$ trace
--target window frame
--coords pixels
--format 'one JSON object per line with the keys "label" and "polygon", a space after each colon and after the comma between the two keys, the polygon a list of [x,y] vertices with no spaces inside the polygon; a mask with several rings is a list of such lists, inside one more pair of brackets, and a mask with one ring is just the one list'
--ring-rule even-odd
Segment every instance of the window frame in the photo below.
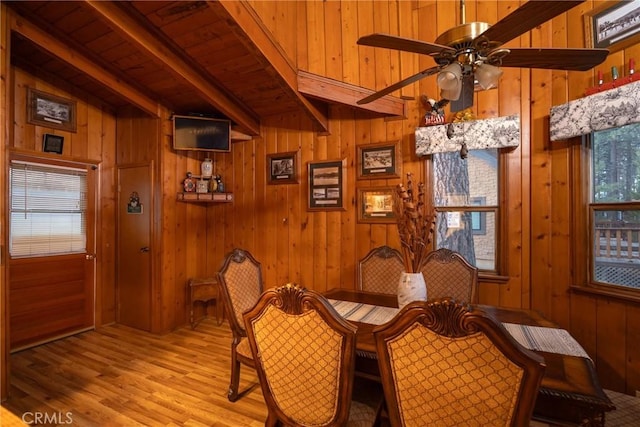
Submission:
{"label": "window frame", "polygon": [[596,281],[594,275],[595,264],[593,238],[593,225],[594,205],[599,210],[621,210],[621,206],[636,206],[640,210],[640,202],[610,203],[592,203],[592,159],[593,133],[571,138],[571,161],[573,173],[571,184],[573,196],[572,205],[572,222],[573,246],[572,250],[573,268],[575,273],[574,282],[570,287],[573,292],[600,295],[628,301],[640,302],[640,290],[621,285],[612,284]]}
{"label": "window frame", "polygon": [[[495,212],[495,218],[496,224],[495,231],[496,235],[495,240],[495,270],[478,269],[478,273],[481,280],[489,282],[507,282],[509,278],[506,274],[505,270],[507,265],[507,254],[505,236],[507,236],[507,224],[505,213],[507,205],[507,186],[504,181],[507,174],[508,161],[506,157],[508,154],[508,147],[506,148],[496,148],[497,152],[497,168],[498,174],[497,181],[498,185],[497,204],[495,207],[491,206],[470,206],[460,207],[456,206],[434,207],[436,213],[465,210],[471,212]],[[425,174],[425,197],[433,203],[434,198],[433,185],[433,154],[425,156],[424,168]],[[431,250],[435,249],[435,235],[432,244]]]}

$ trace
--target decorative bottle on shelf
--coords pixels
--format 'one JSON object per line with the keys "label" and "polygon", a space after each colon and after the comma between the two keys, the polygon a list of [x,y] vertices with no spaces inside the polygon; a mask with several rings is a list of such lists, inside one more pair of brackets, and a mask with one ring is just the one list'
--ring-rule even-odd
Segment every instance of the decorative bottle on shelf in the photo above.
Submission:
{"label": "decorative bottle on shelf", "polygon": [[213,173],[213,163],[211,159],[207,158],[202,161],[201,166],[201,177],[204,178],[211,178]]}
{"label": "decorative bottle on shelf", "polygon": [[217,191],[221,193],[222,193],[225,191],[224,184],[221,179],[221,176],[219,175],[217,175]]}
{"label": "decorative bottle on shelf", "polygon": [[208,181],[207,181],[202,177],[197,181],[196,188],[196,192],[199,193],[207,193],[208,191]]}
{"label": "decorative bottle on shelf", "polygon": [[185,192],[194,192],[195,190],[195,183],[192,177],[192,173],[191,172],[187,172],[186,177],[183,182],[183,187]]}
{"label": "decorative bottle on shelf", "polygon": [[209,191],[213,193],[213,192],[217,192],[218,184],[218,182],[217,175],[214,175],[209,181]]}

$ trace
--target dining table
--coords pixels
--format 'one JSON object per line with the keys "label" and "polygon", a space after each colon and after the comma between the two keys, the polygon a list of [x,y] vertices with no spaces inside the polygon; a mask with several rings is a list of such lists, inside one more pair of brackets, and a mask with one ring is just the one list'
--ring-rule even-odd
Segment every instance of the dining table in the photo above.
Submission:
{"label": "dining table", "polygon": [[[566,331],[534,310],[500,307],[478,304],[474,305],[491,315],[505,326],[506,330],[523,346],[541,355],[544,359],[546,367],[535,405],[533,419],[555,425],[605,426],[606,412],[616,409],[614,405],[601,387],[593,361],[576,340]],[[324,292],[324,296],[329,300],[339,314],[347,320],[357,326],[356,341],[357,360],[356,368],[357,374],[380,380],[373,331],[375,327],[392,320],[398,310],[397,295],[383,294],[347,289],[335,288]]]}

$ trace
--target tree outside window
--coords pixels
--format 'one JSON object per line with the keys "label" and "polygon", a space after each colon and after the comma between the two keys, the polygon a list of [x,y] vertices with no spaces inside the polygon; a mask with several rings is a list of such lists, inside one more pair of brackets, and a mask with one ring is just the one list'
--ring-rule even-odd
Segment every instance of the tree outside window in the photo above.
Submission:
{"label": "tree outside window", "polygon": [[498,190],[499,174],[497,149],[471,150],[463,160],[458,153],[437,153],[432,155],[433,200],[437,211],[435,244],[437,248],[443,247],[461,253],[468,262],[482,270],[495,272],[497,268],[497,253]]}
{"label": "tree outside window", "polygon": [[594,282],[640,289],[640,252],[639,248],[640,232],[640,124],[633,124],[617,128],[593,132],[591,139],[591,185],[590,221],[590,229],[592,245],[591,266],[591,277]]}

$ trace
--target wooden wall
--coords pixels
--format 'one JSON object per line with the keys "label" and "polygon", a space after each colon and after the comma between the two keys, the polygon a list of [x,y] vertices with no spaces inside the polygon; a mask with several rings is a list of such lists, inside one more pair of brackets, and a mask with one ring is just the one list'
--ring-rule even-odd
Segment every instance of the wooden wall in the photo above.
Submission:
{"label": "wooden wall", "polygon": [[[8,360],[10,347],[8,326],[9,322],[9,311],[6,303],[8,299],[7,284],[7,268],[6,221],[2,220],[0,224],[0,401],[5,400],[8,395],[9,384],[7,380],[9,372]],[[7,124],[9,119],[10,104],[8,100],[10,65],[8,59],[10,34],[5,4],[0,4],[0,163],[6,171],[6,148],[9,133]],[[7,173],[0,173],[0,206],[5,209],[6,203],[6,185]],[[0,217],[5,217],[6,209]]]}
{"label": "wooden wall", "polygon": [[[403,170],[426,182],[425,161],[414,156],[414,130],[423,114],[416,99],[422,94],[437,98],[435,78],[426,78],[399,91],[407,100],[407,117],[403,120],[372,119],[367,114],[340,105],[329,108],[330,133],[323,135],[296,129],[311,129],[306,117],[294,114],[264,118],[260,137],[233,144],[232,152],[213,155],[215,169],[235,198],[232,204],[198,204],[175,201],[187,171],[197,172],[204,153],[175,152],[171,148],[171,124],[168,111],[162,110],[160,121],[138,123],[133,111],[111,112],[87,94],[77,94],[63,82],[10,68],[16,80],[9,87],[17,91],[27,81],[55,94],[79,96],[85,139],[73,137],[66,154],[100,160],[101,176],[99,259],[100,325],[114,320],[115,228],[115,166],[120,161],[156,161],[156,267],[155,274],[159,284],[153,294],[155,331],[163,332],[182,326],[187,320],[185,285],[189,277],[214,275],[227,252],[236,246],[248,249],[262,264],[267,287],[293,281],[320,291],[336,286],[355,287],[355,263],[376,245],[399,246],[395,225],[358,224],[354,202],[357,187],[395,185],[399,180],[356,180],[355,159],[356,145],[397,140],[401,141]],[[481,279],[479,302],[496,305],[534,308],[573,333],[596,362],[603,386],[628,393],[640,388],[638,325],[640,308],[632,302],[589,293],[571,293],[570,286],[583,283],[584,275],[574,269],[573,258],[586,256],[585,249],[577,247],[572,221],[576,214],[571,201],[581,182],[574,177],[579,149],[575,141],[550,143],[548,135],[549,107],[582,96],[584,89],[593,84],[595,71],[575,72],[505,69],[499,89],[477,93],[474,111],[479,119],[519,113],[522,125],[521,146],[503,152],[506,222],[501,250],[505,255],[502,273],[508,280]],[[460,21],[457,1],[372,1],[315,2],[259,1],[250,2],[300,69],[377,90],[434,64],[429,57],[355,45],[359,36],[375,32],[384,32],[428,41]],[[310,160],[347,159],[347,210],[340,212],[308,212],[306,164]],[[582,14],[598,4],[589,1],[511,42],[507,46],[584,46]],[[271,153],[300,150],[302,167],[299,184],[268,185],[266,181],[266,154]],[[466,1],[467,21],[496,21],[518,7],[521,1]],[[18,121],[12,127],[19,139],[5,139],[5,145],[37,150],[37,131]],[[638,45],[612,54],[601,67],[607,79],[612,64],[621,69],[631,56],[638,58]],[[160,135],[157,147],[145,136],[144,129],[152,129]]]}
{"label": "wooden wall", "polygon": [[[423,113],[416,98],[420,95],[438,96],[434,79],[427,78],[402,90],[401,95],[407,98],[408,114],[405,120],[372,119],[364,113],[334,105],[330,112],[330,133],[326,135],[294,131],[304,118],[293,116],[264,119],[261,138],[234,144],[232,156],[226,156],[223,176],[237,195],[234,205],[209,207],[214,213],[207,229],[208,240],[216,240],[215,252],[209,255],[211,271],[215,271],[225,253],[235,246],[246,247],[263,263],[266,284],[273,286],[293,279],[320,291],[336,286],[355,287],[355,263],[373,247],[384,244],[399,247],[395,225],[357,223],[355,204],[356,188],[397,184],[401,180],[356,180],[355,157],[357,145],[397,140],[401,141],[404,172],[412,172],[419,181],[426,181],[424,159],[416,158],[413,133]],[[353,43],[361,36],[375,31],[432,41],[442,32],[460,21],[457,2],[386,2],[370,1],[302,2],[252,2],[263,20],[301,69],[365,87],[379,89],[434,64],[432,59],[418,55],[360,46]],[[503,274],[509,276],[508,283],[488,279],[483,281],[480,294],[483,302],[509,306],[528,307],[530,303],[528,236],[521,231],[528,220],[528,168],[530,100],[529,70],[507,69],[499,90],[478,93],[474,110],[477,116],[483,118],[514,114],[521,114],[524,132],[521,148],[504,152],[502,156],[506,172],[508,223],[504,239],[506,258]],[[348,209],[344,212],[307,212],[306,163],[310,160],[347,159]],[[267,185],[265,178],[265,154],[292,150],[300,150],[302,162],[301,181],[296,185]],[[519,1],[481,2],[467,2],[467,21],[476,20],[495,21],[519,6]],[[509,44],[515,46],[529,43],[529,35]]]}

